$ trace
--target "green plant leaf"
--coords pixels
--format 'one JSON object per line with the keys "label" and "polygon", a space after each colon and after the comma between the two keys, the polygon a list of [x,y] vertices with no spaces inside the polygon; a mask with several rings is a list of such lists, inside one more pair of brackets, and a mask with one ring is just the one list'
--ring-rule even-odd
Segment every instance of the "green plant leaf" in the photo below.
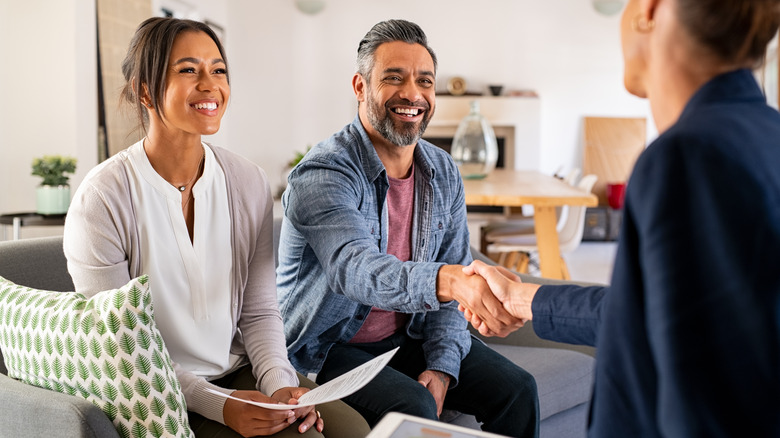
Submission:
{"label": "green plant leaf", "polygon": [[169,415],[168,415],[165,420],[165,428],[167,432],[171,435],[175,435],[178,433],[179,429],[179,423],[173,416]]}
{"label": "green plant leaf", "polygon": [[125,420],[129,420],[132,416],[132,411],[130,407],[122,403],[118,403],[120,404],[118,405],[120,414]]}
{"label": "green plant leaf", "polygon": [[130,288],[128,295],[128,301],[133,308],[139,308],[141,303],[141,291],[135,286]]}
{"label": "green plant leaf", "polygon": [[149,383],[149,382],[144,379],[139,378],[136,382],[135,387],[136,392],[145,398],[148,397],[151,391],[151,387]]}
{"label": "green plant leaf", "polygon": [[119,349],[119,345],[118,344],[113,338],[109,337],[105,340],[103,347],[104,346],[105,351],[111,358],[115,358],[118,353]]}
{"label": "green plant leaf", "polygon": [[55,357],[52,362],[52,371],[57,380],[61,380],[63,371],[61,359],[59,357]]}
{"label": "green plant leaf", "polygon": [[[117,415],[118,411],[117,407],[112,403],[107,402],[103,406],[102,410],[111,421],[114,421]],[[109,397],[112,401],[115,399],[115,395],[114,397]],[[108,392],[105,389],[104,392]]]}
{"label": "green plant leaf", "polygon": [[156,368],[163,369],[164,369],[166,364],[164,359],[162,355],[156,350],[152,350],[152,362]]}
{"label": "green plant leaf", "polygon": [[67,185],[69,180],[69,175],[75,172],[77,160],[72,157],[57,155],[46,155],[39,158],[35,158],[32,162],[32,175],[43,178],[42,185],[58,186],[59,185]]}
{"label": "green plant leaf", "polygon": [[153,397],[150,401],[150,410],[152,414],[158,417],[162,418],[166,411],[166,406],[164,401],[157,397]]}
{"label": "green plant leaf", "polygon": [[119,373],[123,376],[128,379],[132,377],[134,373],[134,369],[133,364],[126,359],[122,358],[119,362],[118,366],[117,366]]}
{"label": "green plant leaf", "polygon": [[56,354],[60,356],[62,356],[64,352],[64,345],[62,340],[60,336],[56,337],[54,342],[55,346]]}
{"label": "green plant leaf", "polygon": [[129,429],[128,428],[125,423],[120,422],[118,423],[113,423],[116,425],[117,431],[122,438],[131,438],[131,434]]}
{"label": "green plant leaf", "polygon": [[119,338],[119,345],[122,351],[131,356],[135,350],[136,343],[132,336],[127,333],[123,333]]}
{"label": "green plant leaf", "polygon": [[90,349],[92,354],[95,358],[99,358],[102,354],[102,350],[99,339],[95,337],[93,337],[90,341]]}
{"label": "green plant leaf", "polygon": [[103,335],[107,332],[107,327],[106,329],[105,321],[101,319],[101,320],[97,322],[95,326],[96,332],[102,336]]}
{"label": "green plant leaf", "polygon": [[118,372],[116,366],[114,366],[111,362],[107,361],[105,361],[103,366],[103,370],[108,378],[114,381],[117,377]]}
{"label": "green plant leaf", "polygon": [[119,389],[120,393],[125,399],[130,400],[131,400],[134,394],[133,388],[126,382],[124,381],[120,381],[119,384]]}
{"label": "green plant leaf", "polygon": [[181,407],[180,404],[176,398],[175,393],[171,392],[167,394],[166,399],[166,403],[171,411],[176,411]]}
{"label": "green plant leaf", "polygon": [[149,358],[143,355],[139,355],[136,360],[135,364],[136,368],[141,374],[146,375],[150,372],[151,368],[151,362]]}
{"label": "green plant leaf", "polygon": [[148,350],[151,344],[151,337],[148,332],[145,328],[141,327],[138,331],[138,333],[136,337],[138,345],[144,350]]}
{"label": "green plant leaf", "polygon": [[89,352],[89,348],[87,342],[83,337],[79,337],[77,340],[77,351],[81,358],[86,358]]}
{"label": "green plant leaf", "polygon": [[[152,420],[149,425],[149,432],[154,438],[158,438],[162,437],[165,433],[165,430],[162,425],[158,422],[154,420]],[[160,416],[161,418],[161,415],[157,415]]]}
{"label": "green plant leaf", "polygon": [[167,382],[165,378],[160,373],[155,373],[151,380],[151,385],[156,391],[160,393],[164,393],[167,387]]}
{"label": "green plant leaf", "polygon": [[100,362],[90,361],[90,369],[93,377],[96,379],[100,380],[102,378],[102,374],[99,363]]}
{"label": "green plant leaf", "polygon": [[77,369],[79,376],[82,380],[86,381],[90,375],[88,367],[81,361],[77,361]]}
{"label": "green plant leaf", "polygon": [[91,313],[87,313],[89,314],[84,315],[81,321],[81,328],[83,333],[88,334],[89,334],[93,327],[95,322],[94,317]]}
{"label": "green plant leaf", "polygon": [[138,401],[134,404],[133,409],[133,411],[137,417],[144,421],[148,418],[149,414],[149,408],[145,405],[139,401]]}
{"label": "green plant leaf", "polygon": [[36,333],[34,341],[34,348],[37,353],[41,353],[43,349],[43,339],[40,334],[41,333]]}
{"label": "green plant leaf", "polygon": [[124,304],[126,296],[124,292],[122,290],[118,290],[113,296],[113,304],[114,308],[118,310],[122,308]]}
{"label": "green plant leaf", "polygon": [[121,319],[114,313],[112,312],[107,315],[106,321],[106,325],[108,329],[112,334],[116,335],[119,330],[121,326]]}
{"label": "green plant leaf", "polygon": [[122,320],[123,324],[131,330],[135,329],[138,322],[137,316],[129,309],[125,309],[122,316]]}
{"label": "green plant leaf", "polygon": [[147,429],[142,424],[137,421],[133,424],[132,428],[131,433],[132,438],[146,438],[147,436]]}
{"label": "green plant leaf", "polygon": [[73,379],[76,373],[76,366],[72,361],[68,360],[66,360],[63,367],[64,368],[64,372],[66,376],[69,380]]}
{"label": "green plant leaf", "polygon": [[118,395],[118,391],[117,387],[113,385],[110,381],[106,381],[104,384],[103,388],[103,392],[106,397],[107,398],[113,402],[114,401],[115,401]]}
{"label": "green plant leaf", "polygon": [[90,382],[89,387],[89,392],[99,399],[102,398],[102,392],[99,386],[98,382],[94,380]]}

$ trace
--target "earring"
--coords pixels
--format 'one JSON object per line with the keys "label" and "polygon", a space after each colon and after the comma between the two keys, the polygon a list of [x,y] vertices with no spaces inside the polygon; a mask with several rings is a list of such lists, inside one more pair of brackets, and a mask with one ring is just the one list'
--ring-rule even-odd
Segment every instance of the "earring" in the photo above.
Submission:
{"label": "earring", "polygon": [[654,29],[655,23],[653,19],[649,19],[645,17],[641,14],[638,14],[631,22],[631,26],[633,31],[641,33],[648,33]]}

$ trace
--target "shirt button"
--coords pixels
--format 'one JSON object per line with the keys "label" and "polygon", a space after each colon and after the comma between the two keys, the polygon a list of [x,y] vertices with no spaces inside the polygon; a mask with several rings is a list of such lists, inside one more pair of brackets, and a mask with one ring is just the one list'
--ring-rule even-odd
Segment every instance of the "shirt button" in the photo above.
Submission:
{"label": "shirt button", "polygon": [[441,230],[443,229],[443,224],[440,222],[438,225],[438,229]]}
{"label": "shirt button", "polygon": [[362,315],[358,315],[355,317],[359,320],[363,320],[364,316]]}
{"label": "shirt button", "polygon": [[323,359],[325,356],[326,355],[322,353],[321,352],[318,356],[319,359]]}
{"label": "shirt button", "polygon": [[431,309],[431,306],[427,303],[424,304],[425,309]]}

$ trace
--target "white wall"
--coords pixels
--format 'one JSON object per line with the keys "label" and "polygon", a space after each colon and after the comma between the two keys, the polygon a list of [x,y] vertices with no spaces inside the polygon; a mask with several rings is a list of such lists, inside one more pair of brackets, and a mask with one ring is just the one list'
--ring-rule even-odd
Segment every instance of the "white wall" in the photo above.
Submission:
{"label": "white wall", "polygon": [[50,154],[73,155],[78,161],[77,174],[70,180],[74,187],[97,162],[97,98],[95,44],[95,2],[80,0],[26,0],[22,1],[0,0],[0,82],[2,86],[0,112],[0,212],[35,211],[35,189],[41,178],[30,175],[32,158]]}
{"label": "white wall", "polygon": [[[619,38],[619,16],[604,17],[594,13],[589,0],[397,0],[393,3],[374,0],[328,0],[324,11],[312,17],[297,11],[292,0],[153,0],[155,5],[167,2],[195,5],[197,17],[223,25],[232,78],[232,99],[221,131],[212,140],[251,159],[265,168],[273,184],[280,184],[284,164],[298,151],[325,138],[353,119],[356,109],[351,86],[357,43],[373,24],[384,19],[403,18],[419,23],[426,32],[439,58],[439,89],[443,91],[450,76],[466,77],[470,90],[484,92],[487,84],[502,83],[506,89],[533,89],[541,96],[541,171],[581,165],[582,116],[649,117],[648,104],[627,94],[622,88],[622,65]],[[34,188],[39,182],[29,174],[29,162],[36,156],[50,153],[73,154],[80,159],[74,187],[96,160],[96,112],[94,4],[85,0],[0,0],[0,75],[5,103],[0,109],[0,212],[34,210]]]}

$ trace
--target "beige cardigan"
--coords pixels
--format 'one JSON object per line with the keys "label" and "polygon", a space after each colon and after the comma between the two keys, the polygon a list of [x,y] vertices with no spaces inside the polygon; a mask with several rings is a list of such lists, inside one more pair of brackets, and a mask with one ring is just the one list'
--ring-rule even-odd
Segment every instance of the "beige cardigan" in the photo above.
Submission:
{"label": "beige cardigan", "polygon": [[[287,357],[282,323],[277,304],[273,247],[273,202],[265,173],[259,166],[232,152],[210,145],[225,175],[230,209],[233,258],[232,298],[234,326],[231,353],[248,357],[257,381],[257,389],[269,396],[282,387],[299,386],[298,378]],[[91,170],[76,191],[67,215],[64,233],[64,251],[68,261],[68,268],[77,291],[89,296],[103,290],[118,288],[140,275],[141,244],[135,220],[135,209],[141,207],[132,203],[129,185],[127,152],[122,151]],[[216,386],[175,364],[188,409],[223,424],[223,408],[225,399],[205,390],[210,388],[227,393],[231,391]]]}

